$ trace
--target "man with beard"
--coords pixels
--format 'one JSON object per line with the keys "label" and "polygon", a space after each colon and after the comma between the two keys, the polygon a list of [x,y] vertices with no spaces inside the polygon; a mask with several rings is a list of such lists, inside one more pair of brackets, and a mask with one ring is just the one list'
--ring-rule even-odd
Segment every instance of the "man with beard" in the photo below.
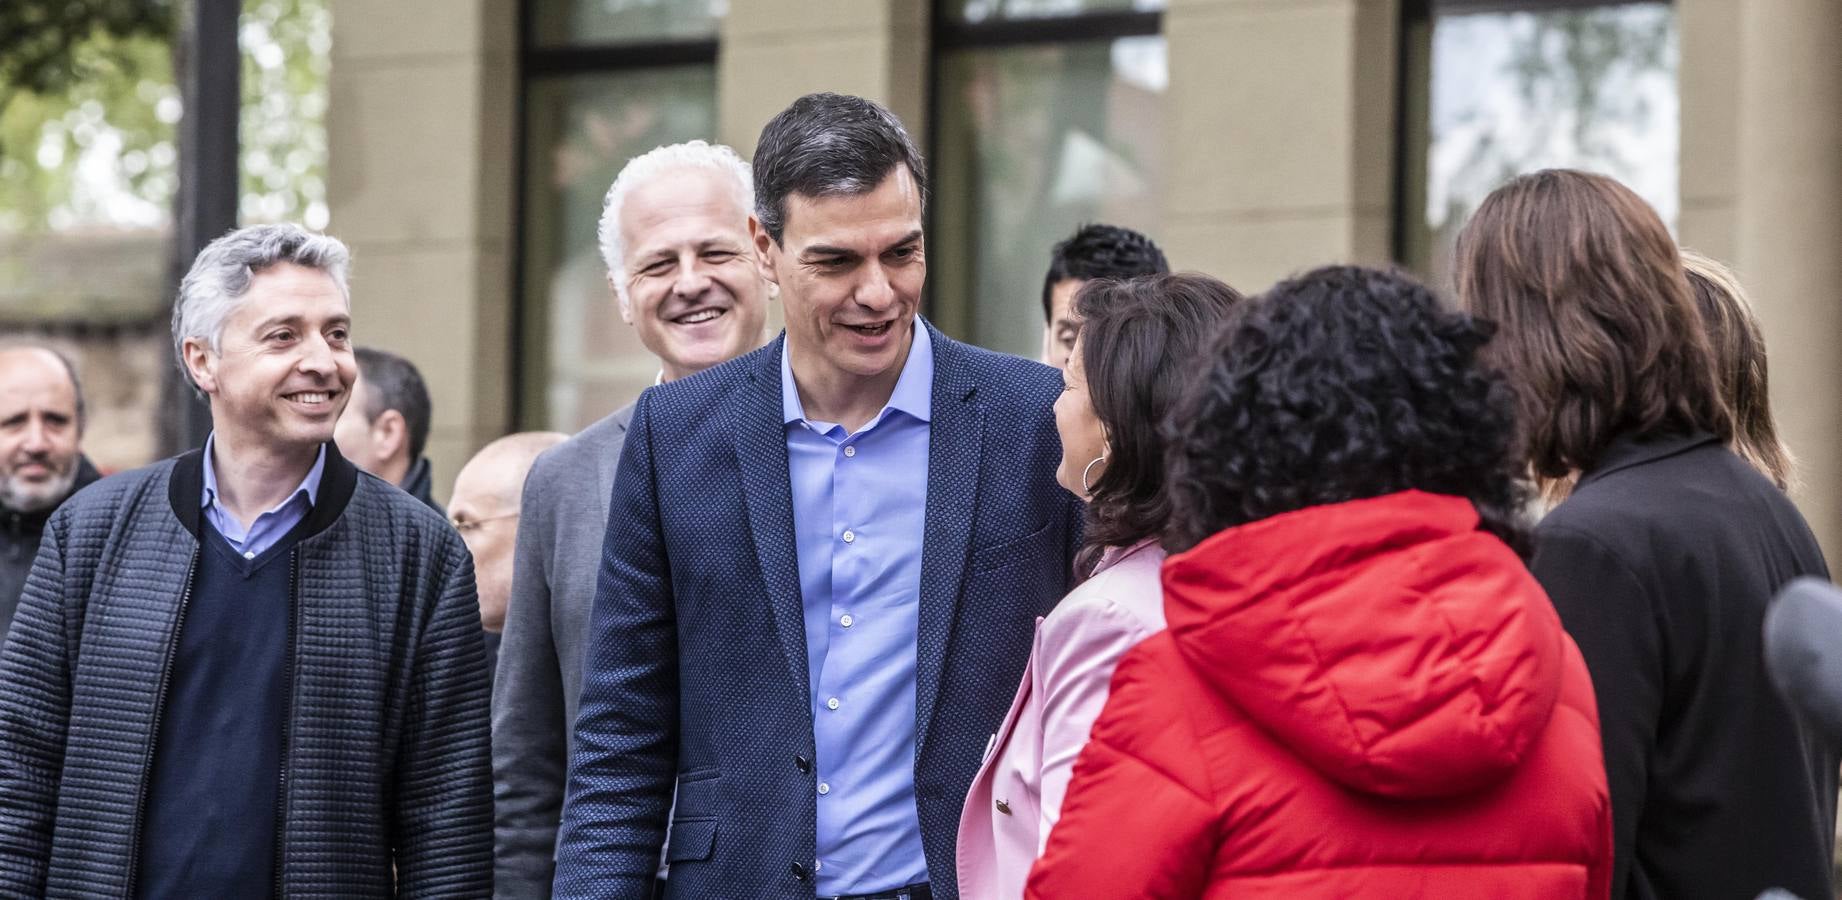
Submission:
{"label": "man with beard", "polygon": [[45,523],[60,504],[81,488],[98,479],[99,474],[79,450],[85,422],[85,408],[75,368],[57,352],[37,345],[0,346],[0,638],[10,627],[23,587],[39,546]]}

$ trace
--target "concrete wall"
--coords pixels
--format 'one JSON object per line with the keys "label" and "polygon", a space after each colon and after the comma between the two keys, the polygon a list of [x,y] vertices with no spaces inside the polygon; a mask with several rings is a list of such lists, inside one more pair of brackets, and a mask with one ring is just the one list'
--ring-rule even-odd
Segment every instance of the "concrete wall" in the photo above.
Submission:
{"label": "concrete wall", "polygon": [[1770,354],[1772,398],[1780,429],[1798,458],[1803,487],[1794,494],[1832,561],[1842,557],[1842,455],[1835,450],[1842,433],[1842,242],[1842,3],[1824,0],[1679,0],[1682,42],[1682,241],[1732,264],[1755,300]]}
{"label": "concrete wall", "polygon": [[[517,0],[333,0],[335,31],[330,131],[332,231],[353,244],[359,340],[403,352],[423,368],[435,394],[436,422],[431,448],[442,492],[467,453],[507,429],[514,197]],[[1386,262],[1392,247],[1400,0],[1171,0],[1165,22],[1171,73],[1167,99],[1163,240],[1177,266],[1211,271],[1250,291],[1306,266],[1332,261]],[[1756,295],[1772,352],[1774,394],[1782,426],[1802,461],[1806,486],[1799,499],[1832,556],[1842,553],[1842,410],[1842,253],[1842,7],[1836,0],[1678,0],[1682,53],[1682,236],[1684,243],[1734,263]],[[825,89],[860,93],[891,105],[921,142],[927,141],[930,4],[924,0],[750,0],[732,4],[720,32],[717,138],[749,154],[764,122],[802,92]]]}
{"label": "concrete wall", "polygon": [[719,138],[749,156],[764,124],[798,96],[815,91],[850,93],[874,99],[890,107],[903,121],[915,139],[925,147],[930,8],[927,0],[750,0],[732,3],[722,25],[718,72]]}
{"label": "concrete wall", "polygon": [[358,342],[402,353],[421,369],[433,395],[434,415],[428,454],[434,462],[437,493],[445,497],[460,466],[473,451],[508,428],[509,345],[517,72],[517,4],[512,0],[331,0],[334,26],[329,136],[329,231],[350,243],[354,253],[353,277],[355,333]]}
{"label": "concrete wall", "polygon": [[1386,262],[1391,254],[1395,83],[1399,6],[1397,0],[1172,0],[1165,19],[1170,61],[1163,241],[1175,266],[1211,272],[1244,290],[1259,290],[1286,274],[1324,262]]}

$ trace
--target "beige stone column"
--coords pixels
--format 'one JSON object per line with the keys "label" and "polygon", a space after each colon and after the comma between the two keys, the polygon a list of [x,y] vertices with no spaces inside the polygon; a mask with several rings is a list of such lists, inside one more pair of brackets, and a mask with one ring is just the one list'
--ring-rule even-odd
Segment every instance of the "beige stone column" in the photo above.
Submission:
{"label": "beige stone column", "polygon": [[1738,16],[1740,48],[1734,262],[1758,305],[1770,354],[1772,398],[1781,428],[1797,456],[1804,485],[1799,505],[1818,534],[1833,565],[1842,558],[1842,320],[1842,3],[1837,0],[1744,0]]}
{"label": "beige stone column", "polygon": [[1740,73],[1743,55],[1738,37],[1742,0],[1677,0],[1680,57],[1678,80],[1680,107],[1680,213],[1677,232],[1682,244],[1718,259],[1732,261],[1735,251],[1739,132]]}
{"label": "beige stone column", "polygon": [[517,0],[332,0],[333,36],[329,129],[329,229],[354,249],[353,308],[357,341],[404,355],[420,369],[431,390],[434,413],[428,453],[435,466],[436,493],[445,498],[459,467],[477,447],[506,431],[510,375],[511,254],[516,110]]}
{"label": "beige stone column", "polygon": [[[896,113],[924,153],[928,143],[927,103],[929,76],[929,0],[748,0],[732,3],[721,27],[718,66],[718,138],[750,160],[762,126],[796,98],[818,90],[852,94],[880,101]],[[769,306],[768,330],[776,333],[783,325],[783,307],[775,302]]]}
{"label": "beige stone column", "polygon": [[1315,265],[1334,261],[1383,263],[1390,259],[1399,8],[1397,0],[1172,0],[1164,21],[1170,60],[1163,240],[1175,266],[1208,271],[1247,291],[1262,289],[1281,276]]}
{"label": "beige stone column", "polygon": [[929,67],[929,5],[927,0],[748,0],[732,3],[722,25],[718,66],[719,138],[750,157],[762,126],[791,101],[809,92],[830,91],[864,96],[889,106],[902,120],[916,141],[925,147]]}

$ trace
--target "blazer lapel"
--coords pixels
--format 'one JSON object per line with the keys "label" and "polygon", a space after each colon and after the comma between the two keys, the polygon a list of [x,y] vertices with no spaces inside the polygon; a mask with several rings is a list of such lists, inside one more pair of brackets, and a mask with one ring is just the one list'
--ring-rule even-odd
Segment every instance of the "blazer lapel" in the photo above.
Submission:
{"label": "blazer lapel", "polygon": [[788,456],[781,401],[780,360],[785,335],[760,353],[741,402],[730,405],[730,421],[744,493],[747,517],[775,628],[803,709],[807,704],[809,677],[805,643],[804,611],[799,578]]}
{"label": "blazer lapel", "polygon": [[932,394],[927,491],[918,620],[916,700],[917,756],[925,743],[939,691],[967,562],[978,492],[983,430],[983,409],[976,402],[976,384],[965,370],[959,345],[927,324],[933,342],[935,366]]}

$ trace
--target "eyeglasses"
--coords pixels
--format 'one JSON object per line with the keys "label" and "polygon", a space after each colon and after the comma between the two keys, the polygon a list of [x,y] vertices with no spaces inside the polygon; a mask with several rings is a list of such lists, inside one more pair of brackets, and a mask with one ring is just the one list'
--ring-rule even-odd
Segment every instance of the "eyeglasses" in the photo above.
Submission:
{"label": "eyeglasses", "polygon": [[454,529],[464,535],[477,529],[490,522],[507,519],[516,519],[521,514],[517,511],[475,519],[450,518],[449,522]]}

